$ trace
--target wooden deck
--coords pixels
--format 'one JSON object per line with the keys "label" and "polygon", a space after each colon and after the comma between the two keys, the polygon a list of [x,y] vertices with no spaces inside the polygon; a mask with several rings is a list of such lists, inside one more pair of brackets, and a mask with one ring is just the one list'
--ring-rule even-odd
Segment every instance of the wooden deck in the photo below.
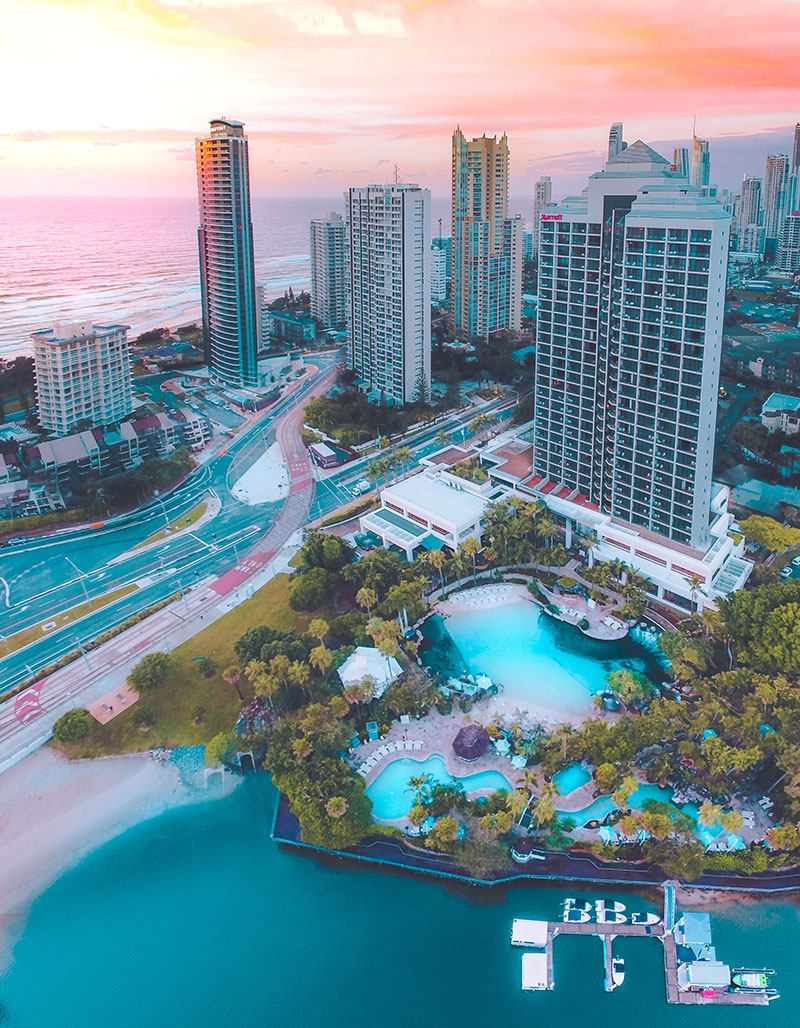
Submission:
{"label": "wooden deck", "polygon": [[663,922],[651,925],[580,923],[558,921],[548,923],[545,950],[547,958],[547,988],[552,990],[555,986],[553,951],[553,940],[559,935],[598,936],[602,941],[605,990],[610,992],[614,988],[612,979],[613,941],[617,936],[632,937],[650,937],[661,940],[663,947],[667,1002],[675,1004],[689,1004],[755,1006],[767,1006],[770,1000],[764,993],[716,992],[710,996],[705,996],[700,992],[681,991],[678,986],[676,944],[672,930],[666,930]]}

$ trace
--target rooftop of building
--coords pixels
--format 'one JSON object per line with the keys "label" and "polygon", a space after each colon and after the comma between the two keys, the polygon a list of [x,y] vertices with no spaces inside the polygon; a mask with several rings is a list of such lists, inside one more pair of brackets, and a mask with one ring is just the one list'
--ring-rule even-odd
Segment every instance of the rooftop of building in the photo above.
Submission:
{"label": "rooftop of building", "polygon": [[30,334],[34,340],[40,342],[47,342],[55,344],[88,340],[99,336],[115,334],[121,331],[130,331],[130,325],[117,324],[103,325],[86,322],[71,323],[63,322],[56,322],[53,327],[39,329]]}
{"label": "rooftop of building", "polygon": [[439,519],[448,524],[459,526],[466,526],[479,520],[484,513],[489,503],[488,499],[466,488],[444,480],[435,474],[423,472],[385,488],[381,493],[382,502],[393,501],[413,506],[426,512],[432,522]]}
{"label": "rooftop of building", "polygon": [[787,395],[778,393],[772,393],[764,402],[761,412],[762,414],[775,413],[782,411],[797,411],[800,407],[800,397]]}

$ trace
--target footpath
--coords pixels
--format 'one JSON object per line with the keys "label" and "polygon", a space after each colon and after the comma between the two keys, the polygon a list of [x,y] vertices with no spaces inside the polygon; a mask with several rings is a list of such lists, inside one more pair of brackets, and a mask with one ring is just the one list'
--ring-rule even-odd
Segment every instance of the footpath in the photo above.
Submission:
{"label": "footpath", "polygon": [[[314,488],[311,465],[301,439],[304,406],[297,404],[287,411],[277,425],[276,434],[290,477],[289,495],[272,526],[236,566],[217,579],[203,582],[199,587],[18,694],[0,705],[0,774],[47,741],[58,718],[70,708],[91,703],[124,682],[133,666],[149,653],[173,649],[199,633],[287,567],[307,520]],[[337,374],[335,366],[308,392],[308,397],[327,393]]]}

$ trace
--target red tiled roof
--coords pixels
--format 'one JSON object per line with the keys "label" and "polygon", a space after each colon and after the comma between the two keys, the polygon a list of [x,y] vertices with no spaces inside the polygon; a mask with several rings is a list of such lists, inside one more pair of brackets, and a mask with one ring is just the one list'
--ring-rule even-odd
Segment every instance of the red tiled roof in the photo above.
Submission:
{"label": "red tiled roof", "polygon": [[538,475],[534,475],[524,483],[526,485],[530,487],[534,487],[539,484],[542,480],[542,476]]}
{"label": "red tiled roof", "polygon": [[587,501],[585,505],[586,507],[595,511],[599,511],[600,509],[598,505]]}
{"label": "red tiled roof", "polygon": [[540,490],[543,494],[547,494],[556,488],[557,483],[550,482]]}
{"label": "red tiled roof", "polygon": [[560,498],[565,498],[569,496],[572,491],[571,487],[567,486],[563,486],[556,495]]}

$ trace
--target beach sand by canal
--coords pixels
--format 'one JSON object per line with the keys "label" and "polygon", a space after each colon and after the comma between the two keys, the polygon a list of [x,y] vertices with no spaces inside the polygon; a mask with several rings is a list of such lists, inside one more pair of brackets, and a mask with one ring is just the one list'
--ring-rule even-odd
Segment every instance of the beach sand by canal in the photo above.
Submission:
{"label": "beach sand by canal", "polygon": [[195,784],[186,784],[174,762],[161,763],[146,755],[131,755],[70,762],[52,749],[42,748],[0,776],[0,964],[6,963],[7,945],[24,925],[26,910],[30,903],[62,874],[89,853],[133,825],[157,815],[170,808],[229,793],[240,780],[228,775],[223,787],[216,783],[210,792]]}

